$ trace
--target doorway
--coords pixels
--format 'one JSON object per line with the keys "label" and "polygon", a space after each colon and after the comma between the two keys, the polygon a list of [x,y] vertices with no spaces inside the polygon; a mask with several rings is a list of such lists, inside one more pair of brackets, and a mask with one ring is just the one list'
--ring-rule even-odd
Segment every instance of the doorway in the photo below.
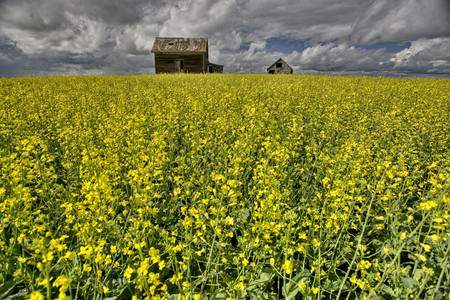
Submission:
{"label": "doorway", "polygon": [[175,60],[175,71],[176,73],[183,72],[184,68],[184,60],[180,59],[181,60]]}

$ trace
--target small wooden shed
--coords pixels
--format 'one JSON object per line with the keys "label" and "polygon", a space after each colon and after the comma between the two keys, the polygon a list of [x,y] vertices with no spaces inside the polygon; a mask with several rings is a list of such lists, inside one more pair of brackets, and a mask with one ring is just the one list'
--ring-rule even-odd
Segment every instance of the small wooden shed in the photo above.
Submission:
{"label": "small wooden shed", "polygon": [[293,74],[293,70],[284,60],[280,58],[275,63],[270,66],[267,70],[269,74]]}
{"label": "small wooden shed", "polygon": [[223,65],[214,64],[209,62],[208,62],[208,67],[207,72],[212,73],[223,73]]}
{"label": "small wooden shed", "polygon": [[157,37],[153,45],[151,53],[154,53],[155,61],[155,69],[156,73],[177,73],[181,72],[194,73],[216,72],[221,73],[223,72],[223,67],[224,66],[210,63],[208,59],[208,40],[205,38],[183,38],[161,37]]}

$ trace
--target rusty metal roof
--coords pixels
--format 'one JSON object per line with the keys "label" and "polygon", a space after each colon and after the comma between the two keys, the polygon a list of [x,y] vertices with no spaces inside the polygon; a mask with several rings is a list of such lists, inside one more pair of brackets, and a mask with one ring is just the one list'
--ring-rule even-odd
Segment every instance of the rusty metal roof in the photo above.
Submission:
{"label": "rusty metal roof", "polygon": [[208,50],[208,40],[205,38],[184,38],[162,37],[156,37],[151,53],[152,52],[181,53],[179,52],[186,53],[184,52],[195,53],[206,53]]}

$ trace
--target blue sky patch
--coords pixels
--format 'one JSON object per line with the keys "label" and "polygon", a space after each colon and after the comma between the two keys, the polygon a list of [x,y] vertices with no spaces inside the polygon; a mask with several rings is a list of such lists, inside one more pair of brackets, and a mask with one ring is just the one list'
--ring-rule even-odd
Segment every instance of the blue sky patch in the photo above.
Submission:
{"label": "blue sky patch", "polygon": [[270,52],[279,52],[283,53],[288,54],[292,53],[294,51],[301,52],[307,48],[306,43],[305,41],[299,40],[290,40],[278,38],[271,38],[267,40],[266,41],[266,49]]}

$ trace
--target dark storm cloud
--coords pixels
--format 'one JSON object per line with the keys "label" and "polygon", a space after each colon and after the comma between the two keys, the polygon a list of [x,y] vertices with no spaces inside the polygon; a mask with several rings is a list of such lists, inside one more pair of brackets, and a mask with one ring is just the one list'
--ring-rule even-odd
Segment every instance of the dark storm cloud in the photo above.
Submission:
{"label": "dark storm cloud", "polygon": [[[328,0],[169,0],[160,1],[138,0],[5,0],[0,2],[0,76],[76,74],[143,73],[154,71],[153,57],[150,52],[155,36],[208,37],[210,42],[210,60],[225,65],[225,72],[262,72],[280,56],[294,67],[296,73],[327,73],[402,74],[449,75],[450,13],[448,0],[377,0],[371,1],[349,0],[342,1]],[[280,52],[275,51],[270,41],[284,41],[285,45],[303,45],[301,49],[284,50],[276,47]],[[387,42],[390,49],[397,49],[394,53],[378,46]]]}
{"label": "dark storm cloud", "polygon": [[330,0],[300,1],[296,0],[277,1],[257,0],[228,0],[219,2],[205,0],[191,1],[188,4],[171,9],[170,18],[165,21],[161,31],[163,35],[172,35],[182,33],[187,35],[202,34],[210,34],[224,44],[234,44],[233,35],[228,36],[224,33],[239,33],[247,42],[256,41],[273,37],[284,37],[292,39],[309,39],[313,38],[321,41],[340,38],[350,34],[355,21],[368,7],[357,0],[350,0],[337,2]]}
{"label": "dark storm cloud", "polygon": [[149,3],[156,7],[159,1],[131,0],[124,1],[110,0],[76,0],[74,1],[70,1],[71,11],[77,14],[85,14],[90,17],[95,19],[97,18],[109,24],[118,24],[120,25],[129,24],[139,23],[146,12],[142,9]]}
{"label": "dark storm cloud", "polygon": [[105,0],[54,0],[14,1],[9,0],[1,2],[0,6],[2,10],[0,14],[3,20],[7,22],[12,26],[16,26],[21,29],[33,31],[48,31],[57,30],[70,24],[70,20],[67,19],[67,14],[78,15],[82,15],[108,24],[121,25],[138,23],[145,14],[144,7],[150,2],[143,0],[129,0],[125,1]]}

